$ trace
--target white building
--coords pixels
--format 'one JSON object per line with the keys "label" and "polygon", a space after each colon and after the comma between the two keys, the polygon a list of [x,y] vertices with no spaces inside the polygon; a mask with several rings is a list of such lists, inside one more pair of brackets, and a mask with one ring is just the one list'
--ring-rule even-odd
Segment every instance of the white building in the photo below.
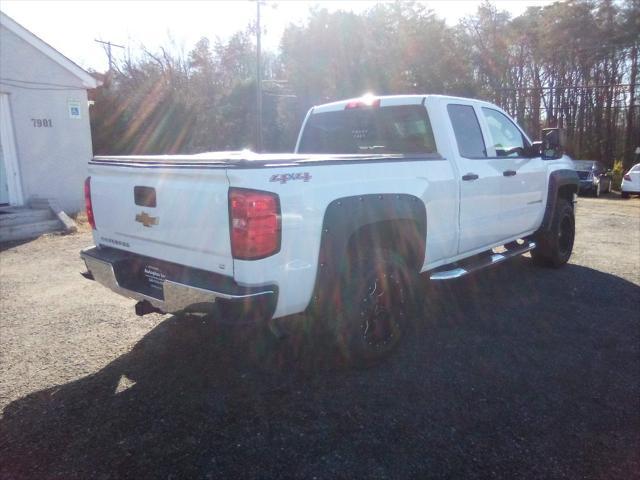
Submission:
{"label": "white building", "polygon": [[92,155],[92,148],[87,95],[87,90],[97,87],[98,82],[87,72],[0,11],[0,203],[16,206],[31,205],[34,198],[54,199],[65,212],[72,213],[84,209],[83,182],[86,176],[87,164]]}

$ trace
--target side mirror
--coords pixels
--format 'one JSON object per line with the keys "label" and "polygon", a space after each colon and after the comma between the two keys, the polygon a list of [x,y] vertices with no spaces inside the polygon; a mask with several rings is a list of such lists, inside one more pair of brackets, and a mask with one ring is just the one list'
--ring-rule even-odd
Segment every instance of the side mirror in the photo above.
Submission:
{"label": "side mirror", "polygon": [[524,154],[524,156],[528,157],[529,158],[533,158],[538,157],[542,155],[542,151],[543,143],[542,141],[534,141],[530,146],[526,147]]}
{"label": "side mirror", "polygon": [[563,132],[558,128],[547,128],[542,130],[542,158],[546,160],[562,158],[563,153]]}

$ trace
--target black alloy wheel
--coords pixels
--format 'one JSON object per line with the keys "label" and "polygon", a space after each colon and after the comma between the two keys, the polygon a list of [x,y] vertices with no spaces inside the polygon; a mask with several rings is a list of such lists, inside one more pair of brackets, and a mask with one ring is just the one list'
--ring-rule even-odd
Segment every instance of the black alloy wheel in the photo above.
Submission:
{"label": "black alloy wheel", "polygon": [[538,231],[533,237],[536,243],[536,248],[530,252],[535,264],[549,267],[558,268],[567,263],[571,255],[574,243],[575,235],[575,223],[574,210],[571,203],[567,199],[559,198],[557,202],[552,222],[549,228]]}
{"label": "black alloy wheel", "polygon": [[416,293],[416,274],[409,269],[401,256],[389,250],[377,249],[358,258],[351,257],[347,262],[351,264],[341,282],[341,308],[336,317],[336,340],[347,362],[356,366],[367,366],[383,358],[396,348],[403,334],[415,303]]}
{"label": "black alloy wheel", "polygon": [[395,272],[388,273],[380,272],[369,279],[365,294],[360,303],[360,315],[361,319],[360,326],[362,338],[368,348],[374,352],[387,350],[388,346],[392,345],[401,334],[401,325],[406,314],[404,309],[405,301],[404,289]]}
{"label": "black alloy wheel", "polygon": [[558,232],[558,252],[560,257],[567,257],[571,255],[575,236],[575,228],[573,220],[570,215],[566,214],[561,220]]}

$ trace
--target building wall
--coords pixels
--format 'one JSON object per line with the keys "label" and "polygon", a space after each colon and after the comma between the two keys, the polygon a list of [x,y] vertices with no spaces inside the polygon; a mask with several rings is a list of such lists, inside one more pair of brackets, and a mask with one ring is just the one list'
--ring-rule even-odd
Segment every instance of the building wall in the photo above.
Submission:
{"label": "building wall", "polygon": [[[90,125],[86,91],[77,77],[5,28],[0,26],[0,92],[8,93],[15,136],[22,188],[25,201],[34,196],[57,199],[61,207],[70,214],[83,208],[83,182],[87,172],[87,163],[92,156]],[[80,108],[80,118],[71,118],[69,111],[70,102],[77,102]]]}

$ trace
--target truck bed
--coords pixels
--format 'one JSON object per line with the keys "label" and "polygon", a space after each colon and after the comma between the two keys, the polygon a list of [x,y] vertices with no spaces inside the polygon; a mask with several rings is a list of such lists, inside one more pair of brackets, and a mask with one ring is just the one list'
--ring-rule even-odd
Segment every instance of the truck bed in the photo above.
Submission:
{"label": "truck bed", "polygon": [[443,158],[438,154],[421,154],[417,155],[397,154],[305,154],[275,153],[261,154],[246,150],[238,151],[209,152],[187,155],[139,155],[117,156],[95,156],[89,164],[96,165],[106,165],[134,167],[151,167],[155,166],[164,167],[170,166],[190,168],[207,167],[234,168],[232,169],[275,167],[316,164],[333,164],[408,161],[440,160]]}

